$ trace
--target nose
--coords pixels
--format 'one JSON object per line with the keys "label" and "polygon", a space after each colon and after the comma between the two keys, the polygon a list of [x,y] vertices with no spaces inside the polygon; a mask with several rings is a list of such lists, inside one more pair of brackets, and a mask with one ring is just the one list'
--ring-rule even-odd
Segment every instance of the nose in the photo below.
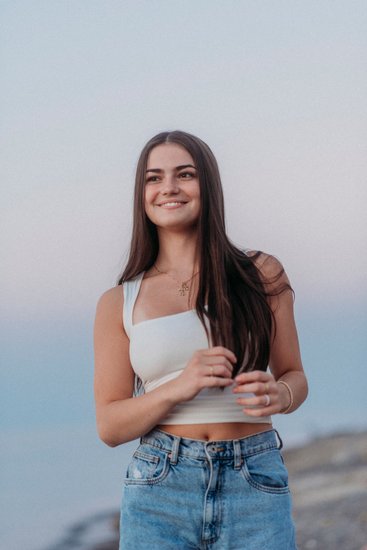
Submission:
{"label": "nose", "polygon": [[165,195],[169,194],[178,193],[179,191],[179,187],[178,182],[175,176],[173,174],[171,175],[166,175],[163,182],[162,194]]}

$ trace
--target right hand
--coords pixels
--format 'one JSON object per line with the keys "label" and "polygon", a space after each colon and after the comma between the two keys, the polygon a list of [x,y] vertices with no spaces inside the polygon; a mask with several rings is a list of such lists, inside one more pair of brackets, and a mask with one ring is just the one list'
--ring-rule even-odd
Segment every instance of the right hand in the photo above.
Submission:
{"label": "right hand", "polygon": [[196,351],[181,374],[175,379],[170,382],[171,386],[171,390],[178,402],[188,401],[192,399],[204,388],[224,387],[232,385],[234,381],[232,378],[233,364],[237,362],[236,357],[232,351],[222,346],[216,346],[211,348]]}

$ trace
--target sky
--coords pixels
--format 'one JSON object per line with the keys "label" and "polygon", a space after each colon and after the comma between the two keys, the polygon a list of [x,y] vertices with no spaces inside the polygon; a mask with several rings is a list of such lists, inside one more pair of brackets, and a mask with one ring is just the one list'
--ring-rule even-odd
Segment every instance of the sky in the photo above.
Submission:
{"label": "sky", "polygon": [[[208,143],[217,158],[223,182],[228,236],[241,247],[264,250],[281,259],[297,296],[295,304],[304,364],[310,385],[310,398],[297,412],[276,422],[297,434],[349,422],[349,426],[365,423],[366,358],[367,268],[366,176],[367,172],[367,4],[361,0],[184,0],[0,0],[0,176],[1,180],[0,241],[2,256],[0,275],[0,319],[1,381],[0,423],[14,432],[10,438],[8,502],[17,502],[29,483],[28,510],[44,501],[57,522],[59,515],[36,491],[49,490],[45,480],[60,479],[58,461],[49,460],[49,477],[34,473],[49,455],[59,456],[60,444],[69,440],[76,448],[68,473],[71,493],[83,468],[83,440],[71,434],[79,429],[94,444],[92,327],[96,303],[102,292],[114,285],[126,259],[131,235],[134,175],[138,156],[146,141],[163,130],[181,129],[195,134]],[[103,456],[105,465],[116,459],[107,448]],[[90,484],[80,495],[90,502]],[[44,428],[49,435],[36,435],[36,426]],[[107,491],[116,491],[113,475]],[[102,463],[97,452],[93,464]]]}
{"label": "sky", "polygon": [[283,262],[296,294],[296,316],[309,327],[318,319],[320,332],[351,333],[350,354],[357,354],[353,341],[366,314],[367,244],[366,200],[367,76],[367,10],[365,2],[217,1],[33,1],[0,1],[1,29],[0,54],[2,84],[0,88],[2,201],[0,238],[3,255],[0,284],[2,353],[8,376],[23,380],[24,389],[38,377],[55,372],[55,389],[61,373],[76,394],[81,391],[83,369],[62,367],[83,353],[90,373],[92,328],[96,302],[105,289],[114,286],[128,254],[131,232],[134,177],[138,156],[145,142],[161,130],[180,129],[193,133],[208,143],[217,157],[223,181],[228,236],[241,247],[264,250],[277,256]]}
{"label": "sky", "polygon": [[367,10],[364,1],[197,1],[62,1],[2,1],[0,5],[2,85],[0,91],[1,114],[2,184],[1,240],[5,261],[0,278],[4,318],[22,317],[41,322],[51,314],[65,317],[90,311],[101,292],[113,285],[126,257],[130,239],[134,172],[140,149],[151,136],[166,129],[184,129],[205,140],[217,156],[223,180],[228,234],[240,246],[272,252],[283,262],[301,304],[320,300],[329,305],[336,300],[359,302],[366,299],[366,178]]}

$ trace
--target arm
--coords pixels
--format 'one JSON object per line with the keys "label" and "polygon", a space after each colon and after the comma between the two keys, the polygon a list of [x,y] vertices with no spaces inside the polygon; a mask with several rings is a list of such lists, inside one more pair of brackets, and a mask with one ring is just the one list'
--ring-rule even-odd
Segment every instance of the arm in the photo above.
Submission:
{"label": "arm", "polygon": [[134,439],[153,428],[170,410],[176,404],[170,397],[170,393],[161,388],[137,398],[133,398],[134,374],[129,357],[129,340],[124,330],[122,322],[123,294],[122,285],[107,291],[100,299],[97,306],[94,330],[95,369],[94,384],[97,424],[98,431],[101,439],[110,446],[115,446]]}
{"label": "arm", "polygon": [[107,291],[100,299],[97,306],[94,331],[95,355],[95,372],[94,381],[97,425],[100,438],[108,445],[115,446],[134,439],[148,432],[164,418],[176,404],[192,399],[204,387],[218,387],[231,385],[232,362],[236,360],[232,352],[220,347],[196,351],[181,374],[176,378],[141,396],[133,397],[134,374],[129,357],[129,340],[124,330],[122,321],[123,299],[122,285]]}
{"label": "arm", "polygon": [[[255,371],[241,374],[236,378],[237,385],[234,390],[235,393],[248,392],[253,392],[256,397],[248,398],[239,398],[238,403],[244,406],[252,405],[263,406],[256,409],[245,409],[246,414],[254,416],[265,416],[282,412],[286,409],[288,413],[295,411],[306,399],[308,392],[308,386],[302,364],[296,327],[294,318],[293,305],[293,296],[291,290],[284,290],[281,294],[269,297],[269,302],[273,312],[276,324],[276,333],[272,340],[269,365],[270,372]],[[265,280],[270,281],[283,269],[281,264],[274,257],[262,254],[258,260],[258,267],[262,276]],[[276,287],[290,282],[284,271],[280,278],[272,284]],[[290,402],[290,396],[286,386],[277,382],[284,381],[289,387],[293,395],[293,405],[288,409]],[[267,407],[265,393],[269,393],[270,403]],[[268,290],[272,291],[272,285],[267,285]]]}

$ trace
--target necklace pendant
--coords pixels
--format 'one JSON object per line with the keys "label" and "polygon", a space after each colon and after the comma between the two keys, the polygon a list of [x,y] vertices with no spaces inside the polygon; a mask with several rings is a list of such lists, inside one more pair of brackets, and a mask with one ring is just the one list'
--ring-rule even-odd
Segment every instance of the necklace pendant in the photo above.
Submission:
{"label": "necklace pendant", "polygon": [[185,282],[184,281],[181,285],[181,288],[179,289],[179,293],[181,296],[185,296],[187,294],[185,293],[189,291],[189,285]]}

